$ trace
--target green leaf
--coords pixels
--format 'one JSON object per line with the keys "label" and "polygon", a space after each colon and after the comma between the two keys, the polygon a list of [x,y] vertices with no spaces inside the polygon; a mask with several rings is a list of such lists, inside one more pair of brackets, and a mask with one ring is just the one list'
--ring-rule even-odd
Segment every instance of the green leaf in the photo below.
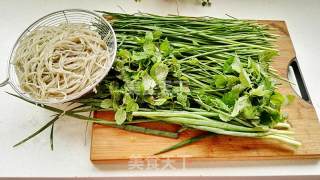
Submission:
{"label": "green leaf", "polygon": [[223,110],[229,112],[230,110],[228,106],[220,99],[216,98],[210,98],[210,103],[207,104],[211,105],[215,106],[215,107]]}
{"label": "green leaf", "polygon": [[139,110],[139,105],[137,103],[133,102],[129,103],[126,107],[126,110],[129,112],[134,112]]}
{"label": "green leaf", "polygon": [[120,49],[117,53],[117,57],[118,56],[125,60],[130,59],[131,55],[132,54],[128,51],[124,49]]}
{"label": "green leaf", "polygon": [[162,58],[162,54],[158,51],[156,51],[151,59],[152,62],[155,63],[160,62]]}
{"label": "green leaf", "polygon": [[186,94],[181,92],[177,94],[177,101],[184,107],[186,107],[187,106],[187,102],[188,98]]}
{"label": "green leaf", "polygon": [[276,108],[280,108],[284,103],[285,102],[285,98],[281,93],[277,92],[276,92],[271,96],[270,101],[270,103],[276,107]]}
{"label": "green leaf", "polygon": [[148,55],[154,55],[156,51],[156,47],[153,42],[147,41],[146,41],[143,46],[144,52]]}
{"label": "green leaf", "polygon": [[161,54],[162,52],[164,56],[165,56],[169,55],[171,51],[170,46],[170,44],[167,38],[160,44],[160,48]]}
{"label": "green leaf", "polygon": [[268,90],[265,90],[264,85],[260,85],[260,86],[257,87],[259,88],[253,89],[249,92],[250,96],[260,96],[260,97],[268,95],[270,93],[272,93]]}
{"label": "green leaf", "polygon": [[144,99],[144,100],[150,104],[156,106],[160,106],[164,104],[167,100],[166,98],[153,99],[155,98],[152,96],[150,96]]}
{"label": "green leaf", "polygon": [[127,103],[126,107],[126,111],[129,112],[134,112],[139,110],[139,106],[136,102],[132,101],[131,101]]}
{"label": "green leaf", "polygon": [[230,87],[231,87],[238,83],[239,79],[238,77],[231,75],[227,75],[225,76],[227,81],[227,86]]}
{"label": "green leaf", "polygon": [[243,91],[246,87],[241,84],[238,84],[232,87],[232,91],[237,92],[239,95],[242,91],[243,93]]}
{"label": "green leaf", "polygon": [[154,100],[154,101],[153,105],[158,106],[160,106],[164,104],[167,100],[166,98],[162,98],[158,99]]}
{"label": "green leaf", "polygon": [[151,69],[150,72],[151,77],[156,81],[164,81],[166,78],[169,71],[169,70],[168,66],[162,63],[163,62],[159,62],[155,64],[154,64]]}
{"label": "green leaf", "polygon": [[258,112],[256,107],[252,106],[248,106],[244,108],[243,111],[243,116],[247,119],[255,119],[259,118],[257,115]]}
{"label": "green leaf", "polygon": [[100,107],[106,109],[111,108],[113,105],[113,103],[111,99],[105,99],[100,103]]}
{"label": "green leaf", "polygon": [[257,79],[255,80],[260,80],[261,78],[261,69],[260,65],[256,63],[249,57],[248,60],[249,61],[251,62],[249,67],[250,69],[251,74]]}
{"label": "green leaf", "polygon": [[232,112],[231,115],[233,117],[237,116],[245,107],[250,106],[251,106],[251,105],[247,96],[243,96],[241,97],[237,100],[235,104]]}
{"label": "green leaf", "polygon": [[145,52],[133,52],[132,59],[134,61],[138,61],[149,58],[149,55]]}
{"label": "green leaf", "polygon": [[245,69],[241,69],[240,72],[239,78],[242,85],[245,87],[251,88],[252,86],[252,84],[248,74],[247,73]]}
{"label": "green leaf", "polygon": [[285,96],[285,103],[284,101],[283,106],[288,105],[292,103],[294,101],[295,97],[294,95],[289,95],[291,94]]}
{"label": "green leaf", "polygon": [[143,77],[142,79],[143,87],[144,85],[144,90],[147,91],[154,88],[156,85],[156,83],[152,77],[146,72]]}
{"label": "green leaf", "polygon": [[259,61],[262,62],[270,62],[273,57],[279,54],[278,53],[278,52],[274,50],[275,51],[268,50],[267,50],[263,51],[263,52],[259,54]]}
{"label": "green leaf", "polygon": [[239,57],[236,55],[234,58],[233,63],[231,65],[232,70],[236,71],[236,72],[240,73],[240,72],[242,68],[242,67]]}
{"label": "green leaf", "polygon": [[188,60],[185,62],[191,65],[196,65],[200,64],[200,61],[196,58],[192,58]]}
{"label": "green leaf", "polygon": [[139,44],[144,44],[145,42],[145,38],[141,38],[134,36],[134,37],[133,41],[138,43]]}
{"label": "green leaf", "polygon": [[230,91],[228,92],[222,96],[222,101],[227,105],[230,107],[234,106],[235,102],[239,97],[239,93],[236,91]]}
{"label": "green leaf", "polygon": [[147,33],[146,31],[145,39],[145,43],[148,42],[152,42],[154,38],[153,37],[153,33],[149,31]]}
{"label": "green leaf", "polygon": [[162,32],[158,29],[154,31],[153,34],[153,39],[156,40],[160,38],[162,34]]}
{"label": "green leaf", "polygon": [[231,65],[233,62],[235,58],[233,55],[232,57],[231,57],[225,61],[224,65],[223,66],[223,72],[225,73],[229,73],[233,72]]}
{"label": "green leaf", "polygon": [[124,123],[126,119],[126,111],[122,108],[124,107],[121,107],[116,111],[115,116],[115,120],[118,125],[120,125]]}
{"label": "green leaf", "polygon": [[227,83],[227,79],[226,76],[222,75],[216,75],[214,76],[215,82],[215,86],[218,88],[224,88],[228,82]]}
{"label": "green leaf", "polygon": [[114,110],[118,109],[120,103],[119,101],[121,100],[122,94],[118,88],[118,84],[115,82],[111,82],[113,83],[110,83],[109,87],[109,91],[111,95],[112,99],[112,104],[113,104],[112,106]]}
{"label": "green leaf", "polygon": [[291,95],[282,95],[281,93],[277,92],[276,92],[271,96],[270,100],[271,104],[275,106],[277,108],[281,108],[279,107],[284,106],[290,104],[295,98],[295,96]]}

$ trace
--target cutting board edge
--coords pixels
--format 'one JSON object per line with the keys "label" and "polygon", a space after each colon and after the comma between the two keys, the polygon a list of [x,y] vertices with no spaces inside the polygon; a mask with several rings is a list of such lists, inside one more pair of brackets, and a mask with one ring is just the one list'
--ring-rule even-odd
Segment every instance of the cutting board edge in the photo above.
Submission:
{"label": "cutting board edge", "polygon": [[[279,157],[275,159],[274,156],[256,156],[236,157],[232,158],[228,157],[175,157],[169,157],[171,156],[165,157],[161,157],[153,156],[140,158],[138,158],[143,160],[146,159],[152,158],[161,159],[168,159],[166,158],[173,159],[183,159],[183,158],[187,159],[191,159],[197,161],[210,161],[214,160],[219,161],[233,161],[262,160],[272,161],[273,160],[320,160],[320,154],[316,154],[318,155],[305,155],[285,156],[279,156]],[[103,163],[108,162],[106,163],[115,162],[125,162],[130,160],[130,158],[124,158],[104,159],[95,159],[90,156],[90,159],[92,163],[97,163],[95,164]]]}

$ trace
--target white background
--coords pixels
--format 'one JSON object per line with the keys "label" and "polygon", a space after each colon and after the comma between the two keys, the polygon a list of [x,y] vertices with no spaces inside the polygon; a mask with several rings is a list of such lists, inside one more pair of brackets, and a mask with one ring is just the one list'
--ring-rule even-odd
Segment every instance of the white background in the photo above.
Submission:
{"label": "white background", "polygon": [[[127,163],[98,165],[92,164],[89,159],[90,137],[90,127],[87,137],[85,133],[85,122],[68,118],[62,120],[56,124],[54,140],[55,150],[51,151],[49,147],[49,132],[46,131],[29,142],[17,148],[12,148],[13,144],[25,137],[48,121],[50,113],[34,106],[29,105],[17,99],[6,94],[5,91],[13,92],[10,87],[0,88],[0,176],[56,176],[60,177],[91,176],[207,176],[246,176],[295,175],[320,175],[320,163],[314,160],[298,161],[230,161],[226,162],[208,161],[192,161],[187,164],[187,170],[141,171],[128,170]],[[178,1],[180,15],[225,17],[226,13],[238,18],[249,19],[263,19],[286,20],[289,30],[312,101],[317,110],[320,114],[320,85],[319,81],[320,73],[319,69],[320,61],[320,1],[276,1],[266,0],[262,1],[254,0],[211,0],[213,4],[210,8],[196,5],[196,1],[189,0],[185,3]],[[143,0],[139,3],[135,3],[134,0],[93,0],[89,1],[79,0],[56,0],[52,1],[38,0],[21,1],[15,0],[1,0],[0,8],[0,82],[6,78],[6,66],[12,46],[21,32],[34,21],[48,13],[58,10],[70,8],[79,8],[93,10],[101,10],[121,12],[121,7],[128,13],[140,11],[164,15],[169,14],[177,14],[176,1],[164,0]]]}

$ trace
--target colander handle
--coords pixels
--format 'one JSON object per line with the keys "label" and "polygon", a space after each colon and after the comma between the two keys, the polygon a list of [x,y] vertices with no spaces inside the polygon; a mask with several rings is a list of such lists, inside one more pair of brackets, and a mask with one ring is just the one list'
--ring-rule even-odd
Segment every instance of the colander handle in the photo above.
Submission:
{"label": "colander handle", "polygon": [[9,78],[8,77],[5,79],[6,80],[0,83],[0,87],[2,87],[8,84],[9,84]]}

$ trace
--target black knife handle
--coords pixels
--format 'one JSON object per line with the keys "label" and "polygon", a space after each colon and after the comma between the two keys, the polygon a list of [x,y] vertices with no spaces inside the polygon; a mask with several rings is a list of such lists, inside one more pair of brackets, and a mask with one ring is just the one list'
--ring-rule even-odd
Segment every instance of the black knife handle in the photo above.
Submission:
{"label": "black knife handle", "polygon": [[295,79],[296,77],[297,84],[299,88],[302,99],[304,99],[306,101],[311,103],[310,97],[308,91],[306,87],[305,82],[302,75],[298,62],[296,57],[294,57],[291,61],[289,65],[290,66],[292,67],[294,73]]}

